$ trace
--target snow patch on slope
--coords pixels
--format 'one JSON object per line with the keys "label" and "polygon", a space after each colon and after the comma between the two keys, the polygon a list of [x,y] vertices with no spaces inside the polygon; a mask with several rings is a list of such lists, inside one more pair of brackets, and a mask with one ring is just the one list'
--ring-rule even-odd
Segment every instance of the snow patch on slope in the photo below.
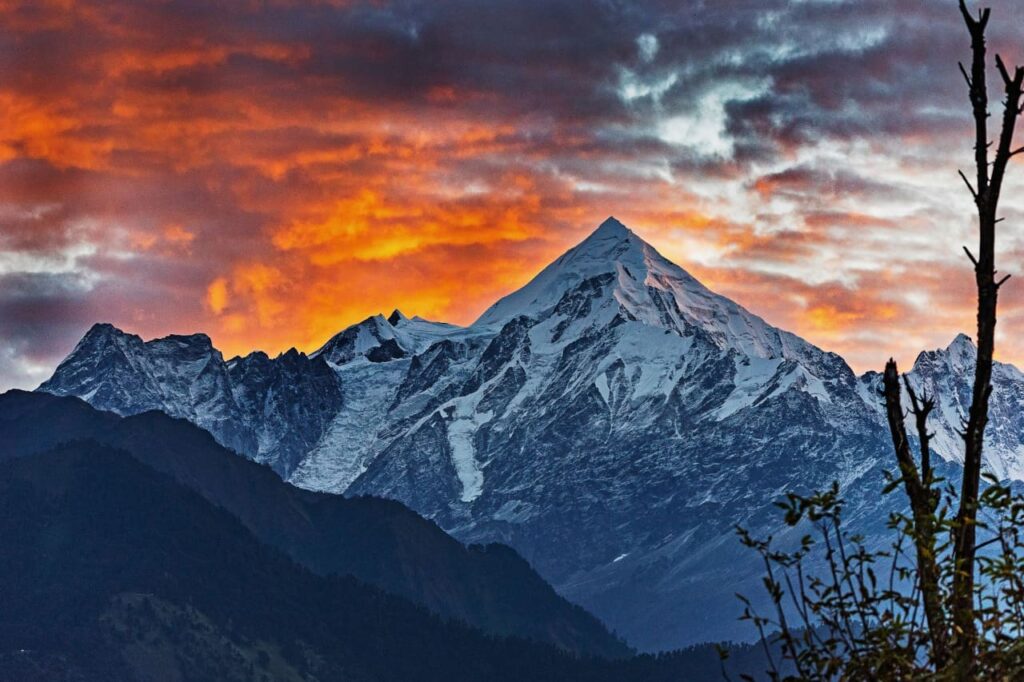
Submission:
{"label": "snow patch on slope", "polygon": [[344,391],[344,403],[322,438],[287,480],[295,486],[316,491],[342,492],[365,471],[378,451],[379,432],[387,424],[387,408],[391,398],[404,377],[409,364],[407,360],[375,364],[364,360],[333,368],[339,373]]}
{"label": "snow patch on slope", "polygon": [[452,463],[462,486],[461,501],[469,503],[478,498],[483,491],[484,479],[482,468],[476,457],[473,439],[479,428],[493,418],[493,412],[477,412],[476,407],[483,394],[481,390],[471,396],[456,401],[450,409],[452,420],[448,425],[448,437],[451,448]]}
{"label": "snow patch on slope", "polygon": [[762,396],[765,386],[772,380],[783,360],[779,358],[737,358],[735,363],[736,371],[734,382],[736,387],[723,403],[715,414],[715,419],[720,422],[735,413],[752,406]]}

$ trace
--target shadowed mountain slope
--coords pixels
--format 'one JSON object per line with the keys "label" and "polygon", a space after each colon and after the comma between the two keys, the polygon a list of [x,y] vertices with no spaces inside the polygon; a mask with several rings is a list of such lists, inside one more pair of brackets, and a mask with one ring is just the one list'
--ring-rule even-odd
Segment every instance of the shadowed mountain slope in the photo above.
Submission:
{"label": "shadowed mountain slope", "polygon": [[237,517],[258,539],[281,550],[319,574],[349,574],[392,593],[406,597],[443,616],[458,619],[493,634],[522,636],[552,643],[571,651],[613,657],[629,655],[629,649],[589,614],[561,598],[512,549],[498,544],[465,546],[397,502],[368,497],[352,498],[308,492],[288,485],[267,468],[239,457],[219,446],[209,434],[187,422],[154,411],[127,418],[96,410],[77,398],[13,391],[0,395],[0,459],[28,456],[70,440],[89,439],[125,450],[142,463],[169,476]]}

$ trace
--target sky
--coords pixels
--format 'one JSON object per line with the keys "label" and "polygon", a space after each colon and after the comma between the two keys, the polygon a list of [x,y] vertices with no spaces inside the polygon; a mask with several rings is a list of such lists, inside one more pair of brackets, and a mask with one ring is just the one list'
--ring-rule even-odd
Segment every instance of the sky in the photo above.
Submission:
{"label": "sky", "polygon": [[[370,315],[399,308],[407,314],[465,324],[613,215],[699,279],[775,324],[842,355],[858,371],[878,369],[891,354],[906,366],[924,349],[945,347],[959,331],[974,332],[973,276],[960,245],[976,243],[972,202],[955,171],[971,171],[971,120],[957,60],[969,58],[969,41],[953,0],[803,0],[678,0],[635,3],[618,0],[232,1],[0,0],[0,389],[37,386],[95,321],[106,321],[147,338],[203,330],[228,357],[252,351],[314,350],[335,332]],[[1024,166],[1014,160],[1005,189],[997,259],[999,270],[1022,275],[1002,289],[997,355],[1024,364]],[[1024,2],[994,0],[989,42],[1009,62],[1024,62]]]}

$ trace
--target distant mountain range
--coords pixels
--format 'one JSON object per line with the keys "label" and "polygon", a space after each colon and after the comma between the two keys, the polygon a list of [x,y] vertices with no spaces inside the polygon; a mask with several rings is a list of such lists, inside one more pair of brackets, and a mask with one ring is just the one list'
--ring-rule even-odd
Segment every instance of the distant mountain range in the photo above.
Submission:
{"label": "distant mountain range", "polygon": [[[734,302],[711,291],[611,217],[592,234],[466,328],[394,314],[370,318],[337,334],[308,358],[294,350],[272,359],[261,353],[225,361],[205,335],[174,336],[147,342],[107,325],[95,325],[39,391],[82,398],[99,408],[127,416],[155,409],[200,425],[228,448],[271,467],[290,483],[312,490],[387,497],[401,501],[466,542],[504,542],[515,548],[563,595],[591,610],[635,646],[652,651],[698,642],[750,637],[733,593],[760,594],[759,566],[734,538],[735,523],[784,537],[772,502],[786,491],[822,487],[837,479],[846,488],[851,518],[880,539],[885,524],[878,510],[883,468],[894,467],[874,372],[858,377],[842,359],[766,322]],[[959,452],[956,432],[969,398],[974,346],[960,335],[945,349],[922,353],[909,377],[916,385],[938,390],[934,447],[940,456],[954,462]],[[987,466],[1002,477],[1024,478],[1024,376],[1011,365],[996,366]]]}

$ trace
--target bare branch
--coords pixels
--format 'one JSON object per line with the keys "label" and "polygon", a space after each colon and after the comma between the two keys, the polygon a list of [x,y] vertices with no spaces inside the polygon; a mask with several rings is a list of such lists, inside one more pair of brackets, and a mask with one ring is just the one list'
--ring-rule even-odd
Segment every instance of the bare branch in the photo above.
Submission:
{"label": "bare branch", "polygon": [[1011,149],[1016,121],[1019,114],[1020,103],[1024,86],[1024,68],[1017,66],[1011,78],[1001,59],[997,58],[997,64],[1004,79],[1006,96],[999,141],[992,166],[990,189],[986,198],[986,205],[985,209],[986,217],[993,220],[1007,165],[1013,153]]}
{"label": "bare branch", "polygon": [[974,20],[969,11],[964,0],[959,0],[959,7],[965,21],[969,28],[974,24]]}
{"label": "bare branch", "polygon": [[927,430],[927,420],[929,415],[934,408],[934,401],[923,394],[920,400],[905,373],[903,379],[906,390],[911,401],[911,408],[915,418],[916,429],[918,434],[920,449],[921,474],[922,484],[927,491],[931,488],[930,448],[929,447],[930,435]]}
{"label": "bare branch", "polygon": [[1003,80],[1005,86],[1009,87],[1012,82],[1011,78],[1000,55],[997,53],[995,56],[995,62],[998,70]]}
{"label": "bare branch", "polygon": [[962,171],[958,171],[959,175],[963,180],[970,192],[976,203],[978,200],[978,194],[967,178]]}
{"label": "bare branch", "polygon": [[967,246],[962,246],[963,250],[976,268],[978,265],[978,261],[974,255],[971,252]]}
{"label": "bare branch", "polygon": [[959,3],[960,10],[967,25],[972,34],[977,31],[983,32],[987,23],[989,18],[990,10],[987,8],[979,12],[979,19],[974,19],[971,15],[964,0],[960,0]]}
{"label": "bare branch", "polygon": [[973,87],[970,77],[967,72],[962,62],[958,62],[958,66],[960,71],[964,78],[969,90]]}
{"label": "bare branch", "polygon": [[972,17],[964,0],[960,0],[959,6],[970,34],[972,55],[969,82],[969,95],[975,126],[975,140],[974,147],[977,178],[971,191],[977,204],[980,197],[987,196],[989,183],[988,166],[988,141],[987,120],[989,115],[986,76],[986,53],[984,27],[988,18],[988,10],[983,11],[977,21]]}
{"label": "bare branch", "polygon": [[910,451],[901,403],[900,376],[895,361],[891,358],[885,366],[883,381],[886,414],[895,454],[902,474],[902,480],[912,511],[911,536],[915,543],[918,577],[928,628],[932,659],[940,668],[948,658],[948,636],[939,580],[940,574],[936,561],[935,542],[935,499],[929,487],[931,475],[926,424],[927,417],[933,406],[932,401],[921,402],[904,376],[904,381],[911,399],[922,448],[922,471],[920,476]]}

